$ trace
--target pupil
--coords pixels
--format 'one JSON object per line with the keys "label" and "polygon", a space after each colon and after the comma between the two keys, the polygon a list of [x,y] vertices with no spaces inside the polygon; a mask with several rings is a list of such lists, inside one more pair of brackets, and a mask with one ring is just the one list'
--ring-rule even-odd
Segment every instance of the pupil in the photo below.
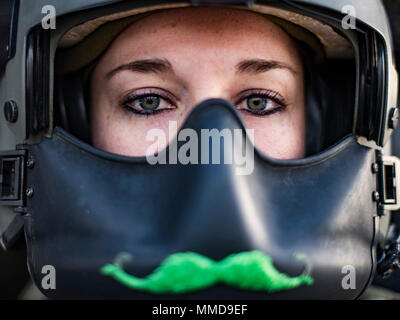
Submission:
{"label": "pupil", "polygon": [[261,98],[255,97],[257,98],[249,98],[248,102],[248,106],[250,109],[257,110],[261,110],[265,109],[265,102],[263,98]]}
{"label": "pupil", "polygon": [[140,104],[143,109],[155,109],[159,106],[160,100],[158,97],[152,96],[154,97],[146,97],[141,99],[141,103]]}

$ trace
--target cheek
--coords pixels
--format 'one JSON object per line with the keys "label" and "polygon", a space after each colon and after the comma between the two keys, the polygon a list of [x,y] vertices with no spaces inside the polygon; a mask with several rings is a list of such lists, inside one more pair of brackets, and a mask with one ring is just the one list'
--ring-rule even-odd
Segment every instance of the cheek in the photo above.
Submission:
{"label": "cheek", "polygon": [[304,113],[300,110],[296,110],[292,111],[286,111],[268,116],[268,118],[258,117],[250,115],[243,115],[243,117],[247,127],[254,130],[254,139],[256,147],[267,156],[278,159],[290,159],[303,158],[305,155],[305,122]]}
{"label": "cheek", "polygon": [[[159,151],[166,147],[169,141],[175,136],[176,132],[174,128],[179,128],[183,120],[183,115],[177,110],[154,116],[140,116],[132,114],[123,110],[115,110],[112,112],[106,110],[92,115],[92,120],[94,124],[92,127],[93,145],[99,149],[118,154],[128,156],[145,156],[150,146],[154,146],[154,142],[159,142],[158,147]],[[166,139],[164,144],[161,139],[149,139],[151,131],[155,129],[157,129],[157,134],[161,134]],[[170,127],[170,120],[174,125]],[[100,109],[105,110],[105,108]]]}

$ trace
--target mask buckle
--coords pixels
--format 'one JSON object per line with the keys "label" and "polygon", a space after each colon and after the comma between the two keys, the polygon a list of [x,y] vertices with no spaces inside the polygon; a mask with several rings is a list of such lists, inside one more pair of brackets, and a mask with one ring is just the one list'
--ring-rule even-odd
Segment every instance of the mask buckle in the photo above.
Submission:
{"label": "mask buckle", "polygon": [[384,156],[379,153],[377,159],[378,169],[378,174],[379,202],[380,205],[383,206],[383,210],[388,210],[392,211],[400,209],[400,159],[395,156]]}
{"label": "mask buckle", "polygon": [[24,170],[24,163],[26,152],[25,150],[16,150],[14,151],[0,151],[0,205],[9,206],[23,206],[24,204],[23,190]]}
{"label": "mask buckle", "polygon": [[13,206],[15,207],[13,211],[17,214],[5,230],[0,235],[0,247],[6,251],[11,248],[19,237],[23,229],[24,222],[22,217],[20,214],[26,213],[24,206],[25,201],[24,190],[24,177],[26,150],[20,149],[10,151],[0,151],[0,206]]}

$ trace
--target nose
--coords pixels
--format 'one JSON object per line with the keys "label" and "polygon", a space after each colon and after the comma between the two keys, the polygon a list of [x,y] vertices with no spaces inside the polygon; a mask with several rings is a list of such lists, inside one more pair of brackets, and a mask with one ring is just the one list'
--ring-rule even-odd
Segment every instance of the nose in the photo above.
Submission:
{"label": "nose", "polygon": [[222,69],[215,66],[202,65],[202,69],[203,68],[207,70],[203,72],[199,72],[193,80],[188,88],[188,93],[190,98],[189,107],[190,111],[197,105],[206,100],[218,98],[227,100],[231,102],[232,98],[229,93],[230,82],[227,78],[226,71],[222,70]]}

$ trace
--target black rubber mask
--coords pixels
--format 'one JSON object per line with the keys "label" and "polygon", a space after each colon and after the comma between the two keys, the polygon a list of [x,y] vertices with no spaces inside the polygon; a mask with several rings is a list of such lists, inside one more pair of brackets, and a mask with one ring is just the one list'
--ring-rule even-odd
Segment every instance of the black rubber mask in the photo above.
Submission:
{"label": "black rubber mask", "polygon": [[[370,196],[376,187],[376,179],[370,169],[375,157],[373,150],[359,145],[351,135],[323,153],[306,159],[294,160],[275,160],[265,157],[256,149],[254,155],[254,169],[251,175],[237,175],[235,164],[149,164],[145,158],[131,158],[103,152],[82,142],[57,127],[52,137],[29,147],[29,152],[35,159],[35,166],[27,172],[27,184],[34,189],[34,196],[28,200],[25,227],[28,248],[29,270],[37,286],[50,298],[130,298],[134,299],[185,298],[326,299],[352,299],[358,297],[368,285],[374,270],[375,244],[377,226],[376,205]],[[202,129],[245,129],[234,107],[227,102],[215,99],[206,101],[194,109],[181,130],[191,128],[200,135]],[[42,287],[48,264],[55,268],[56,288]],[[346,286],[348,270],[354,270],[354,283]],[[178,142],[177,149],[185,142]],[[221,149],[225,142],[221,139]]]}

